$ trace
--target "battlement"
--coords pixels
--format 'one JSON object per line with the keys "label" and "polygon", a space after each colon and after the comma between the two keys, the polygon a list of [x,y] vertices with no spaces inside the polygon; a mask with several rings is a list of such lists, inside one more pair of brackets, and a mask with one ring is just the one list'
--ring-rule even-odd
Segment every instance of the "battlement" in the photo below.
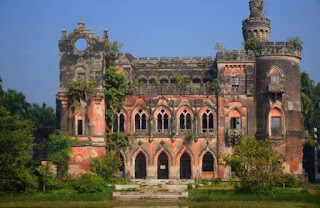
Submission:
{"label": "battlement", "polygon": [[213,57],[209,56],[205,56],[207,57],[142,57],[134,58],[134,62],[137,63],[139,68],[209,68],[213,65],[214,61]]}
{"label": "battlement", "polygon": [[251,62],[255,61],[255,55],[253,51],[248,51],[248,53],[244,50],[239,50],[241,51],[235,50],[231,50],[233,51],[226,50],[228,51],[221,51],[217,52],[217,62]]}
{"label": "battlement", "polygon": [[300,58],[302,57],[302,46],[299,44],[294,43],[290,42],[261,42],[258,47],[256,51],[256,56],[269,55],[285,55],[294,56]]}

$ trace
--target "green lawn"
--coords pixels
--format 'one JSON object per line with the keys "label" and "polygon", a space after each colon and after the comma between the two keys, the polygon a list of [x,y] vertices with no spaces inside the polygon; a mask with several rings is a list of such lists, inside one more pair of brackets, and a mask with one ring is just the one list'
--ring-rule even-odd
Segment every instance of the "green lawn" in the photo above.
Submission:
{"label": "green lawn", "polygon": [[192,208],[211,207],[265,207],[284,208],[305,207],[307,208],[320,207],[320,190],[316,190],[300,191],[303,189],[280,189],[275,195],[271,196],[248,195],[238,194],[234,193],[230,186],[224,186],[208,187],[209,186],[195,189],[189,190],[189,199],[185,200],[164,202],[148,201],[136,201],[132,202],[114,201],[110,199],[111,193],[111,189],[105,193],[95,194],[78,194],[74,191],[65,189],[60,190],[56,190],[46,193],[12,195],[4,195],[0,196],[0,207],[112,207],[125,206],[129,207],[140,206],[173,206],[173,205]]}

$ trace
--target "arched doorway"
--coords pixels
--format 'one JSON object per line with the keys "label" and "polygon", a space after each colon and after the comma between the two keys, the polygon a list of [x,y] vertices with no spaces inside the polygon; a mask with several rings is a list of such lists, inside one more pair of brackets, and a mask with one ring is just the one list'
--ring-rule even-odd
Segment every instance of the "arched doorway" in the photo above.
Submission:
{"label": "arched doorway", "polygon": [[135,178],[138,179],[142,179],[146,178],[146,160],[144,155],[140,152],[137,156],[135,160]]}
{"label": "arched doorway", "polygon": [[180,161],[180,179],[190,179],[191,177],[191,162],[190,157],[186,152],[181,156]]}
{"label": "arched doorway", "polygon": [[158,159],[158,179],[168,179],[169,172],[168,169],[168,159],[165,153],[162,152],[159,156]]}
{"label": "arched doorway", "polygon": [[121,166],[120,164],[119,170],[121,177],[125,177],[125,166],[123,157],[121,153],[120,152],[120,156]]}

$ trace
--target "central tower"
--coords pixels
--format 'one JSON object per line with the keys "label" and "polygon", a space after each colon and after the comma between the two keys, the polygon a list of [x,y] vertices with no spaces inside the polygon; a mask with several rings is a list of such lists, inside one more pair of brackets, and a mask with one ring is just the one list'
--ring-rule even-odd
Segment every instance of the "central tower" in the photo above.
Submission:
{"label": "central tower", "polygon": [[245,41],[250,38],[255,38],[260,42],[265,42],[269,40],[271,27],[270,26],[270,20],[266,18],[264,18],[262,14],[263,10],[264,3],[263,0],[250,0],[249,4],[250,10],[250,17],[242,21],[243,29],[242,27],[243,32],[243,36]]}

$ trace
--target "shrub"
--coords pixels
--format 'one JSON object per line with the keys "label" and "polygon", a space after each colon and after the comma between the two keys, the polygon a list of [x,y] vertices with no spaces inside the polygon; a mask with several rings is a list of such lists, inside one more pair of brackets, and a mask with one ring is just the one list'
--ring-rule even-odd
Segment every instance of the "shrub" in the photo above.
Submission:
{"label": "shrub", "polygon": [[87,173],[83,175],[74,182],[74,188],[77,192],[82,194],[93,193],[105,192],[107,190],[107,186],[108,184],[101,178],[94,173],[90,172]]}
{"label": "shrub", "polygon": [[91,163],[90,167],[92,172],[95,173],[106,180],[111,180],[113,176],[118,170],[121,164],[121,162],[119,154],[114,151],[107,151],[105,155],[99,158],[94,158]]}
{"label": "shrub", "polygon": [[199,179],[198,183],[204,185],[208,185],[208,180],[206,179]]}
{"label": "shrub", "polygon": [[286,174],[284,179],[285,187],[292,188],[302,187],[303,183],[301,180],[291,175],[287,174]]}
{"label": "shrub", "polygon": [[279,185],[283,183],[284,176],[283,169],[281,161],[282,156],[278,154],[278,153],[271,149],[270,141],[266,140],[257,140],[256,138],[248,136],[243,136],[239,138],[239,144],[234,146],[233,153],[228,155],[223,155],[224,163],[234,168],[236,174],[240,179],[240,186],[235,187],[237,192],[246,193],[271,194],[274,188]]}
{"label": "shrub", "polygon": [[222,183],[222,179],[220,178],[216,178],[214,179],[213,179],[212,183],[213,185],[217,185],[221,183]]}

